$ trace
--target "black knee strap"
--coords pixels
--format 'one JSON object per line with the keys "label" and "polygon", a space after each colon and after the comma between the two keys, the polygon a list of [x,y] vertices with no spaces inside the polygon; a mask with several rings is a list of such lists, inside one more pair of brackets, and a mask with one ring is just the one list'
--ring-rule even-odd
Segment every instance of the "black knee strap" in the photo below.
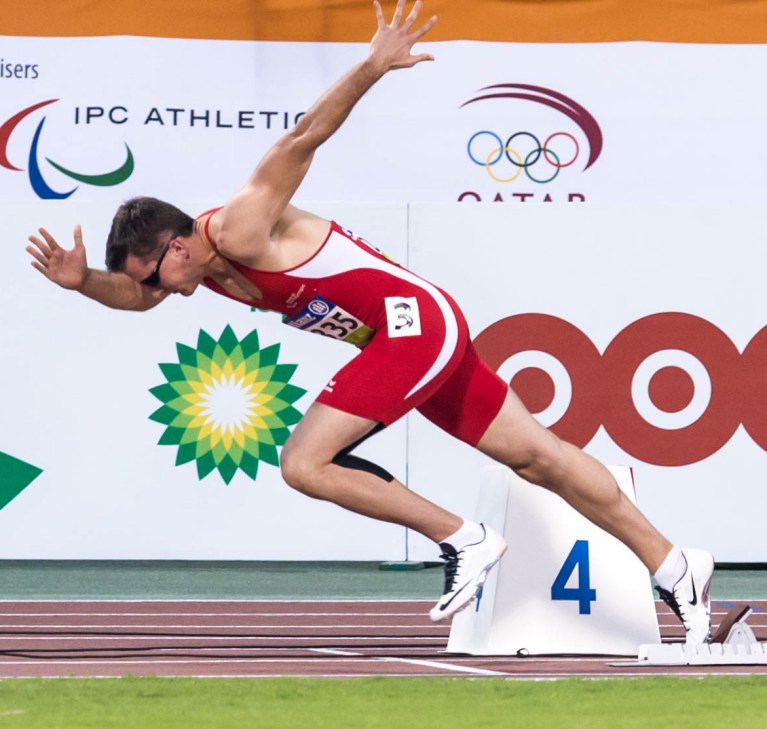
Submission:
{"label": "black knee strap", "polygon": [[389,483],[394,481],[394,477],[387,471],[378,465],[359,457],[343,452],[333,458],[332,463],[347,468],[364,471],[380,478]]}
{"label": "black knee strap", "polygon": [[351,454],[354,449],[368,438],[382,430],[385,426],[380,422],[367,434],[362,438],[341,451],[331,460],[333,464],[343,467],[366,472],[378,477],[389,483],[395,480],[393,475],[381,467],[367,460]]}

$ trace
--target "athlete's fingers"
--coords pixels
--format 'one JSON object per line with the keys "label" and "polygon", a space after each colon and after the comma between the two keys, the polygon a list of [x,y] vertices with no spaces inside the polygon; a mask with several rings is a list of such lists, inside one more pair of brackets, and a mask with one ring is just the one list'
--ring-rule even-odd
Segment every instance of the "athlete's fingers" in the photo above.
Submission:
{"label": "athlete's fingers", "polygon": [[398,0],[396,8],[392,18],[391,27],[398,27],[403,13],[406,0]]}
{"label": "athlete's fingers", "polygon": [[422,5],[422,0],[416,0],[415,4],[402,25],[402,29],[406,31],[411,27],[417,18],[419,12]]}
{"label": "athlete's fingers", "polygon": [[34,268],[43,274],[47,278],[49,278],[48,272],[46,267],[45,267],[36,261],[31,261],[31,264],[33,268]]}
{"label": "athlete's fingers", "polygon": [[26,251],[36,260],[31,262],[32,265],[39,269],[47,265],[48,259],[45,255],[36,249],[31,246],[27,246]]}
{"label": "athlete's fingers", "polygon": [[45,240],[51,250],[55,250],[59,248],[59,246],[56,241],[53,237],[47,230],[43,228],[39,228],[38,230]]}
{"label": "athlete's fingers", "polygon": [[[46,243],[41,240],[34,235],[30,235],[28,238],[29,241],[35,245],[44,256],[50,257],[51,253],[51,250]],[[30,250],[31,246],[26,249]]]}
{"label": "athlete's fingers", "polygon": [[76,249],[80,249],[84,248],[81,224],[76,224],[74,230],[74,243]]}
{"label": "athlete's fingers", "polygon": [[419,63],[422,61],[433,61],[435,57],[430,54],[432,53],[420,53],[416,56],[412,56],[415,58],[415,63]]}
{"label": "athlete's fingers", "polygon": [[415,30],[412,34],[415,38],[415,42],[431,30],[437,22],[438,16],[434,15],[425,23],[419,28]]}
{"label": "athlete's fingers", "polygon": [[377,24],[379,30],[386,25],[384,14],[381,6],[379,0],[374,0],[374,7],[376,16]]}
{"label": "athlete's fingers", "polygon": [[411,56],[411,61],[410,66],[412,66],[423,61],[434,61],[434,56],[425,52],[424,54],[420,54],[416,56]]}

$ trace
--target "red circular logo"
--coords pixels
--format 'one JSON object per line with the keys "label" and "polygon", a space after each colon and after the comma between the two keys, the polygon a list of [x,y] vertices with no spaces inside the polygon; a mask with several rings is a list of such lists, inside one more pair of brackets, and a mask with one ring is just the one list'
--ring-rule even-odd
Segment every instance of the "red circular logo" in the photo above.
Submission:
{"label": "red circular logo", "polygon": [[[682,466],[697,462],[717,452],[729,441],[741,423],[755,442],[767,451],[767,327],[759,331],[741,354],[726,334],[711,322],[691,314],[668,312],[650,315],[628,325],[613,338],[602,355],[582,330],[562,319],[544,314],[524,314],[507,317],[488,327],[473,341],[481,357],[496,370],[523,352],[540,352],[560,363],[569,378],[570,398],[554,422],[545,423],[560,437],[583,448],[602,425],[615,443],[630,455],[647,463],[665,466]],[[557,397],[555,378],[541,365],[534,364],[521,366],[510,379],[512,387],[533,414],[542,413]]]}

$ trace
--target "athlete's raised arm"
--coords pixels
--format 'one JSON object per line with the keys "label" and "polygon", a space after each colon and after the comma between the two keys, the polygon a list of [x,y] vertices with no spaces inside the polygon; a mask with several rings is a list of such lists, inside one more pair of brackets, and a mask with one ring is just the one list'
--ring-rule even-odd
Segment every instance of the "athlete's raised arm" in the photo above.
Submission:
{"label": "athlete's raised arm", "polygon": [[63,288],[76,291],[110,308],[138,311],[145,311],[156,305],[168,295],[164,291],[143,286],[122,273],[93,269],[88,266],[85,247],[83,243],[81,226],[77,225],[74,231],[74,246],[71,250],[62,248],[48,231],[43,228],[39,229],[40,236],[32,235],[28,237],[31,244],[25,248],[33,259],[30,264],[50,280]]}
{"label": "athlete's raised arm", "polygon": [[411,54],[412,46],[433,27],[437,20],[436,15],[414,29],[422,2],[417,0],[409,13],[405,15],[406,0],[398,0],[390,24],[386,20],[378,0],[374,2],[377,21],[377,30],[371,42],[367,58],[355,66],[318,99],[300,119],[293,129],[281,138],[264,156],[246,184],[227,204],[222,212],[218,245],[222,252],[244,263],[255,263],[297,189],[307,173],[316,149],[338,130],[358,101],[383,75],[394,69],[411,67],[423,61],[434,59],[430,54]]}

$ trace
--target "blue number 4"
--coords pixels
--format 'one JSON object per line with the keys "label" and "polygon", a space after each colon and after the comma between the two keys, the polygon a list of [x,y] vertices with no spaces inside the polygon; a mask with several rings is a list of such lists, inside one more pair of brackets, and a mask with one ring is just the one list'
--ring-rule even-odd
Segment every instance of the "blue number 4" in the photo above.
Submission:
{"label": "blue number 4", "polygon": [[[569,600],[579,602],[579,614],[591,614],[591,602],[596,601],[596,590],[590,587],[589,550],[588,540],[577,540],[564,562],[551,587],[551,600]],[[566,587],[567,583],[577,566],[578,570],[578,587]]]}

